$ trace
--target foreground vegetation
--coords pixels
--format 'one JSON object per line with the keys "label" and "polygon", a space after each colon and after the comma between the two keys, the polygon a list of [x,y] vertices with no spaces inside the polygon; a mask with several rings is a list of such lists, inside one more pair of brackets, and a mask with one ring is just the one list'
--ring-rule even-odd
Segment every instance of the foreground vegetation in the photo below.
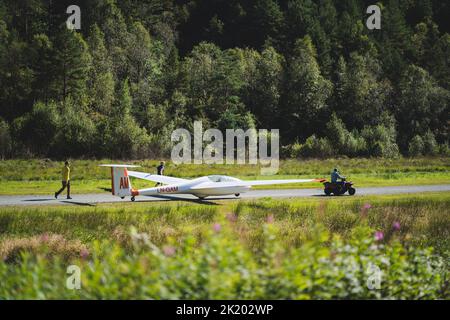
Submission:
{"label": "foreground vegetation", "polygon": [[[260,176],[260,167],[253,165],[175,165],[167,160],[165,174],[170,175],[189,178],[212,174],[224,174],[238,177],[244,179],[268,179],[273,178],[280,179],[316,177],[328,179],[332,168],[336,167],[358,186],[378,186],[401,185],[436,184],[450,183],[450,160],[447,156],[430,158],[366,159],[362,158],[356,159],[296,160],[281,160],[278,174],[274,176]],[[61,171],[62,162],[40,159],[33,160],[6,160],[0,162],[0,195],[13,194],[51,194],[60,187]],[[103,163],[122,163],[123,161],[103,159],[105,160],[72,160],[72,187],[73,193],[90,193],[107,192],[111,186],[109,170],[97,166]],[[126,161],[143,167],[138,169],[147,172],[155,172],[159,161],[155,160]],[[291,188],[300,187],[304,188],[321,187],[321,184],[293,184],[277,186],[277,188]],[[137,179],[132,179],[133,187],[137,188],[147,186],[147,182]],[[263,186],[268,189],[274,186]]]}
{"label": "foreground vegetation", "polygon": [[[0,298],[207,298],[263,298],[286,299],[331,298],[407,298],[412,299],[449,298],[450,216],[448,210],[450,203],[450,193],[433,193],[424,195],[376,196],[361,198],[345,198],[298,200],[273,200],[268,198],[256,201],[212,202],[206,205],[184,203],[154,204],[106,204],[89,207],[56,207],[0,208],[0,282]],[[69,264],[76,264],[82,269],[82,290],[66,290],[66,269]],[[377,266],[382,273],[380,290],[368,290],[367,283]]]}

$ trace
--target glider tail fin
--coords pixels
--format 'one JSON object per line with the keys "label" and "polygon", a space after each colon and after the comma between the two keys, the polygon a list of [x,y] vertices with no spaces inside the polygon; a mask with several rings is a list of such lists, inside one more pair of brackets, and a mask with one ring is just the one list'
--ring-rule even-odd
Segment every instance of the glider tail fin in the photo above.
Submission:
{"label": "glider tail fin", "polygon": [[117,165],[101,165],[111,168],[111,178],[112,194],[119,197],[132,196],[136,195],[137,192],[133,189],[131,183],[128,173],[127,167],[135,167],[137,166]]}
{"label": "glider tail fin", "polygon": [[131,182],[129,178],[127,168],[117,167],[111,167],[112,192],[112,194],[121,197],[127,196],[131,196],[132,195],[132,191]]}

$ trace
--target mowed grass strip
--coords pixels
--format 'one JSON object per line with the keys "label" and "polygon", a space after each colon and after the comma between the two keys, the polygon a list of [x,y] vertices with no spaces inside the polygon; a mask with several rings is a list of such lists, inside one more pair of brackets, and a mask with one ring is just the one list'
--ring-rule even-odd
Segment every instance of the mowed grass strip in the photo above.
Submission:
{"label": "mowed grass strip", "polygon": [[[237,177],[245,180],[262,179],[328,178],[332,169],[336,167],[358,186],[381,186],[443,184],[450,183],[450,158],[424,158],[410,159],[406,158],[392,159],[360,159],[297,160],[281,160],[278,175],[266,176],[261,176],[260,166],[254,165],[176,165],[167,160],[165,174],[172,176],[190,178],[213,174],[223,174]],[[60,186],[62,162],[41,159],[43,160],[8,160],[0,162],[0,195],[39,194],[53,194]],[[123,161],[106,159],[102,160],[72,160],[71,184],[73,194],[109,192],[111,186],[109,169],[98,166],[103,163],[124,163]],[[124,161],[125,163],[136,164],[142,166],[138,170],[146,172],[155,172],[159,160]],[[261,186],[255,188],[320,188],[322,184],[316,183]],[[137,179],[132,179],[133,188],[151,187],[151,183]]]}

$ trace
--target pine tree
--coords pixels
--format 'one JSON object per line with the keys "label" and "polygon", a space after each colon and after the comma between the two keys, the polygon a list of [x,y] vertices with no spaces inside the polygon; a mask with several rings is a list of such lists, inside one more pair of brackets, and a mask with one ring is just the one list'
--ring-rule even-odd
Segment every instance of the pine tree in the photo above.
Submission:
{"label": "pine tree", "polygon": [[133,101],[130,92],[128,80],[129,79],[125,79],[122,83],[122,85],[119,92],[114,116],[119,117],[119,118],[125,115],[130,115],[131,113]]}
{"label": "pine tree", "polygon": [[3,50],[0,43],[0,50],[3,51],[0,57],[0,116],[9,121],[30,111],[32,107],[32,91],[34,79],[34,75],[33,71],[30,67],[29,60],[29,47],[27,43],[17,38],[17,33],[11,33],[8,37],[7,42],[3,44]]}
{"label": "pine tree", "polygon": [[410,51],[410,41],[411,31],[405,20],[405,14],[402,10],[398,0],[390,0],[386,5],[384,10],[382,12],[383,22],[383,26],[381,30],[381,39],[378,43],[378,48],[385,70],[389,76],[390,79],[394,79],[396,83],[399,77],[403,72],[407,66],[406,56],[406,52]]}
{"label": "pine tree", "polygon": [[353,53],[347,65],[342,57],[338,60],[338,66],[336,76],[336,88],[334,96],[334,104],[333,108],[337,115],[342,119],[348,127],[361,129],[366,125],[376,125],[381,120],[379,118],[383,111],[388,110],[389,104],[389,100],[392,89],[388,80],[382,78],[382,71],[380,63],[378,60],[367,54],[363,56]]}
{"label": "pine tree", "polygon": [[403,75],[399,84],[399,88],[398,105],[396,110],[400,133],[399,138],[400,145],[403,150],[407,150],[410,139],[417,135],[421,135],[425,129],[429,129],[440,142],[448,141],[448,117],[450,97],[450,91],[438,86],[435,80],[431,77],[427,71],[417,66],[411,65],[407,69]]}
{"label": "pine tree", "polygon": [[268,47],[260,54],[254,52],[254,57],[249,57],[245,60],[254,60],[251,72],[249,71],[246,92],[244,95],[244,101],[247,107],[257,118],[259,126],[266,128],[277,126],[277,120],[279,113],[279,104],[281,93],[281,84],[283,76],[283,68],[284,58],[272,47]]}
{"label": "pine tree", "polygon": [[111,134],[109,137],[111,140],[109,144],[114,157],[124,158],[125,157],[135,157],[146,151],[150,140],[145,129],[140,128],[131,114],[132,105],[133,103],[128,84],[128,79],[123,81],[116,104],[116,109],[114,114],[108,123]]}
{"label": "pine tree", "polygon": [[286,75],[284,87],[284,99],[282,113],[291,138],[299,138],[303,139],[311,135],[317,128],[319,124],[318,116],[320,112],[324,111],[327,106],[327,101],[332,91],[332,83],[322,76],[316,57],[316,52],[310,37],[306,36],[305,38],[297,40],[294,49],[293,56],[288,59],[286,70]]}
{"label": "pine tree", "polygon": [[36,34],[33,38],[30,50],[30,63],[34,74],[33,91],[33,97],[35,101],[42,101],[46,103],[52,100],[58,99],[58,84],[55,80],[57,77],[57,69],[54,62],[55,50],[53,43],[46,34]]}
{"label": "pine tree", "polygon": [[92,59],[92,67],[90,70],[88,82],[89,93],[93,110],[102,114],[107,115],[111,113],[111,109],[114,101],[114,86],[115,86],[111,60],[106,49],[104,41],[104,36],[98,26],[94,25],[91,29],[88,40],[90,52]]}
{"label": "pine tree", "polygon": [[94,19],[99,23],[100,29],[104,32],[106,47],[113,63],[114,74],[115,76],[115,81],[121,82],[122,81],[129,76],[129,72],[130,68],[127,53],[130,37],[125,19],[121,11],[117,6],[115,1],[101,1],[93,8],[94,12],[100,15]]}
{"label": "pine tree", "polygon": [[263,0],[261,1],[257,1],[250,10],[248,19],[252,22],[249,32],[253,34],[251,46],[255,48],[261,48],[264,43],[269,39],[276,39],[282,30],[284,16],[277,2],[273,0]]}
{"label": "pine tree", "polygon": [[65,25],[60,28],[55,45],[56,51],[57,72],[60,91],[60,97],[64,104],[68,96],[72,97],[76,103],[83,107],[87,106],[87,88],[86,86],[91,66],[92,60],[88,50],[88,46],[83,39],[82,35],[74,31],[67,29]]}

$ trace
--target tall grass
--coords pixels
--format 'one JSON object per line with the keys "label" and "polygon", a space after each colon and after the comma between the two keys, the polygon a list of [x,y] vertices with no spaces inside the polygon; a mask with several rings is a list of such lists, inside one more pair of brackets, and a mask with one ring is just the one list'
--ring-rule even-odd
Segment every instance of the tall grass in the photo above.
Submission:
{"label": "tall grass", "polygon": [[[380,243],[372,238],[373,230],[367,227],[358,227],[351,238],[345,241],[322,230],[320,225],[314,228],[313,237],[297,248],[285,248],[280,244],[278,228],[269,222],[260,227],[262,246],[259,252],[250,251],[232,234],[233,222],[214,225],[212,229],[203,231],[201,240],[189,234],[176,242],[169,239],[164,246],[156,246],[145,233],[131,232],[132,248],[125,251],[122,245],[108,241],[94,242],[91,251],[69,261],[58,258],[48,259],[39,254],[32,256],[27,253],[22,253],[20,266],[0,261],[0,298],[7,299],[55,299],[71,299],[75,298],[92,299],[317,299],[426,299],[449,298],[448,279],[449,275],[448,264],[440,257],[433,255],[431,249],[419,249],[403,247],[396,239],[387,244]],[[75,264],[81,269],[81,290],[70,290],[65,287],[67,276],[65,272],[68,264]],[[375,288],[370,285],[375,269],[379,272],[376,276],[379,281]]]}
{"label": "tall grass", "polygon": [[[450,216],[450,193],[437,193],[424,195],[374,196],[361,199],[344,198],[320,200],[273,200],[268,198],[257,201],[226,202],[221,205],[210,205],[169,203],[165,204],[101,205],[93,207],[56,207],[0,208],[0,298],[143,298],[205,299],[250,298],[298,299],[321,298],[406,298],[412,299],[449,298]],[[83,287],[79,292],[65,288],[66,269],[69,264],[81,266]],[[381,290],[369,290],[366,284],[368,277],[367,270],[372,265],[379,267],[383,275]]]}
{"label": "tall grass", "polygon": [[[45,233],[60,234],[69,239],[79,239],[85,243],[97,239],[111,239],[113,232],[126,231],[132,226],[143,232],[148,232],[156,244],[162,244],[168,236],[180,236],[199,233],[201,229],[207,228],[213,223],[222,219],[235,221],[235,231],[245,244],[256,249],[260,246],[258,239],[260,230],[258,227],[270,220],[282,230],[280,236],[284,245],[289,246],[299,245],[310,237],[314,224],[323,224],[327,231],[345,238],[351,234],[353,228],[366,223],[370,226],[389,235],[395,222],[400,223],[401,228],[398,233],[400,240],[419,245],[434,245],[438,251],[449,250],[450,228],[450,193],[438,193],[426,195],[376,196],[362,198],[346,198],[319,200],[283,200],[263,199],[251,201],[224,202],[216,205],[178,203],[156,204],[113,204],[88,207],[13,207],[0,209],[0,239],[15,236],[33,236]],[[371,208],[363,209],[369,203]]]}

